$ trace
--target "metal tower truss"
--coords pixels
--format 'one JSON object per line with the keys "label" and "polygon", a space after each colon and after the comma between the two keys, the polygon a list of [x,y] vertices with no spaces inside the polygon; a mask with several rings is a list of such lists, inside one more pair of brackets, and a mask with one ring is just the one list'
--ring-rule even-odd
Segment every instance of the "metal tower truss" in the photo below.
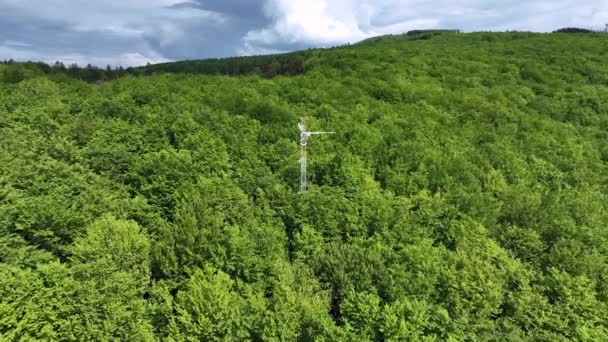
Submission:
{"label": "metal tower truss", "polygon": [[303,118],[302,122],[298,123],[298,127],[300,131],[300,169],[301,173],[300,182],[300,193],[306,192],[307,188],[307,173],[306,175],[307,167],[307,148],[308,138],[312,135],[329,134],[333,134],[336,132],[324,132],[320,131],[314,132],[310,132],[306,130],[305,121]]}

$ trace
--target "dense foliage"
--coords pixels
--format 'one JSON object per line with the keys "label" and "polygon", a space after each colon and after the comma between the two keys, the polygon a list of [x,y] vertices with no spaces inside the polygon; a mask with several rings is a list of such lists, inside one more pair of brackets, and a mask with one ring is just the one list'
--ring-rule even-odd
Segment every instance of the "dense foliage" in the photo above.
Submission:
{"label": "dense foliage", "polygon": [[593,33],[593,31],[589,29],[572,27],[568,27],[566,28],[562,28],[555,31],[553,32],[558,33]]}
{"label": "dense foliage", "polygon": [[244,57],[234,57],[221,59],[189,60],[126,68],[108,66],[104,69],[91,65],[82,67],[77,64],[66,66],[63,62],[57,61],[52,66],[41,62],[36,63],[32,62],[16,64],[13,60],[5,60],[0,63],[13,66],[6,71],[11,75],[3,77],[5,82],[14,83],[34,75],[45,75],[53,78],[62,77],[68,77],[92,83],[100,83],[127,76],[145,76],[163,73],[180,73],[214,75],[256,75],[266,78],[270,78],[281,75],[294,76],[304,72],[304,61],[314,50],[280,54]]}
{"label": "dense foliage", "polygon": [[150,65],[135,69],[133,72],[139,75],[148,75],[161,72],[174,73],[207,74],[236,75],[258,75],[269,78],[279,75],[295,76],[304,72],[304,68],[303,64],[308,52],[295,52],[284,54],[255,56],[247,57],[236,57],[220,59],[212,59],[189,61],[190,60],[183,61]]}
{"label": "dense foliage", "polygon": [[[97,86],[21,64],[0,65],[0,339],[5,340],[348,340],[543,340],[608,341],[608,86],[608,37],[598,34],[477,33],[436,35],[429,39],[389,36],[335,49],[307,52],[303,75],[274,77],[165,74],[142,77],[127,76]],[[309,128],[337,131],[335,136],[314,136],[309,145],[310,190],[298,195],[298,119],[305,112],[310,117]]]}

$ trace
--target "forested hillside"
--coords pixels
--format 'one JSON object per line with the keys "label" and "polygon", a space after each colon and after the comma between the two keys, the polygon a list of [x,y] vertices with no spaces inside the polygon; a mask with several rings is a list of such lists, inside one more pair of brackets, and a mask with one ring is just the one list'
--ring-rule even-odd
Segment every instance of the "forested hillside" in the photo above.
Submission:
{"label": "forested hillside", "polygon": [[[86,83],[60,73],[46,73],[34,64],[0,64],[0,340],[120,341],[293,340],[311,341],[424,340],[479,341],[608,341],[608,36],[600,34],[537,34],[513,32],[380,37],[349,46],[301,53],[302,70],[274,77],[171,74],[126,76],[101,84]],[[299,195],[299,117],[308,114],[310,130],[332,130],[338,134],[312,137],[308,146],[309,192]]]}

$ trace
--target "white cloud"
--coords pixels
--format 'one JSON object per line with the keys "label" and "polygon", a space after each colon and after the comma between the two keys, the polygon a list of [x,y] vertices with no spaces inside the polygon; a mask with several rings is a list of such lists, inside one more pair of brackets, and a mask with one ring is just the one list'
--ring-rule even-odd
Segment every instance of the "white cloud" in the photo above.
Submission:
{"label": "white cloud", "polygon": [[76,63],[81,66],[89,64],[104,67],[102,66],[110,65],[113,67],[117,67],[121,66],[125,67],[146,65],[148,63],[153,64],[173,61],[157,54],[145,55],[138,52],[127,52],[119,55],[105,56],[67,55],[61,56],[57,56],[57,58],[48,58],[43,61],[51,64],[58,60],[67,65],[74,63]]}
{"label": "white cloud", "polygon": [[357,41],[374,35],[402,33],[413,29],[454,28],[466,31],[495,30],[516,30],[551,31],[564,26],[574,26],[599,28],[608,22],[608,0],[592,0],[585,2],[570,0],[522,0],[518,1],[502,0],[376,0],[266,0],[266,12],[273,22],[266,27],[251,30],[243,37],[243,44],[250,50],[262,47],[268,48],[277,45],[318,45],[325,46]]}
{"label": "white cloud", "polygon": [[283,50],[263,47],[250,44],[246,42],[243,46],[237,49],[237,54],[240,56],[265,55],[270,54],[278,54],[287,52],[289,51]]}
{"label": "white cloud", "polygon": [[149,51],[145,54],[138,52],[127,52],[117,55],[101,56],[93,56],[82,54],[50,55],[29,50],[22,49],[27,46],[17,46],[5,44],[0,45],[0,55],[4,61],[10,59],[22,61],[41,61],[49,64],[53,64],[57,61],[62,61],[66,66],[75,63],[81,66],[85,66],[89,64],[103,67],[109,65],[116,67],[120,66],[127,67],[144,65],[148,63],[154,64],[155,63],[170,62],[171,60],[163,57],[153,51]]}
{"label": "white cloud", "polygon": [[266,3],[266,13],[274,19],[272,26],[265,28],[248,32],[244,38],[244,42],[263,45],[272,45],[278,43],[318,43],[325,44],[343,41],[359,40],[369,36],[359,28],[357,14],[350,1],[335,1],[330,3],[324,0],[293,0],[289,1],[271,0]]}
{"label": "white cloud", "polygon": [[31,46],[31,44],[19,41],[7,40],[6,40],[1,44],[7,46],[20,48],[29,47]]}
{"label": "white cloud", "polygon": [[273,19],[272,24],[265,28],[249,31],[244,38],[244,45],[252,47],[259,46],[271,46],[275,44],[296,44],[319,45],[324,46],[358,41],[378,34],[401,33],[412,29],[433,28],[440,26],[440,19],[431,13],[419,13],[418,9],[408,5],[415,5],[415,1],[396,1],[340,0],[267,0],[265,8],[267,15]]}

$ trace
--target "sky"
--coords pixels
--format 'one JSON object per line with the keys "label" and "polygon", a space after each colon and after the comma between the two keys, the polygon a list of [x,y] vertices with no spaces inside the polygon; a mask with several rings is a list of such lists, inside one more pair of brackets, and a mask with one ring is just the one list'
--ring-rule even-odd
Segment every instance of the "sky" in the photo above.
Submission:
{"label": "sky", "polygon": [[0,0],[0,59],[28,60],[52,63],[59,60],[67,64],[110,66],[133,66],[178,60],[276,53],[316,47],[327,47],[356,42],[375,35],[403,33],[413,29],[448,28],[466,31],[494,31],[517,30],[547,32],[563,27],[604,28],[608,20],[608,0],[575,1],[571,0],[306,0],[105,0],[101,1],[81,0]]}

